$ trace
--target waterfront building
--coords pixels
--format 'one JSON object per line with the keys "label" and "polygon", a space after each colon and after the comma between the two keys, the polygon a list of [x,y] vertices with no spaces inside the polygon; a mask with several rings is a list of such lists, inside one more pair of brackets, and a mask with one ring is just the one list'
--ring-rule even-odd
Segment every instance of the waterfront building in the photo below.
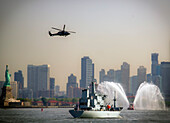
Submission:
{"label": "waterfront building", "polygon": [[137,70],[137,80],[138,86],[145,81],[146,81],[146,68],[144,66],[140,66]]}
{"label": "waterfront building", "polygon": [[121,83],[124,89],[126,94],[130,93],[129,92],[129,88],[130,88],[129,84],[130,78],[130,65],[128,63],[124,62],[123,61],[123,65],[121,65]]}
{"label": "waterfront building", "polygon": [[68,97],[72,98],[73,96],[73,89],[78,87],[77,78],[77,77],[72,74],[68,77],[67,90],[67,97]]}
{"label": "waterfront building", "polygon": [[49,92],[50,94],[50,65],[38,65],[40,66],[32,65],[28,65],[27,68],[27,83],[28,89],[32,89],[33,91],[33,97],[36,98],[41,96],[44,97],[44,96],[46,97],[50,97],[49,94],[50,96]]}
{"label": "waterfront building", "polygon": [[170,101],[170,62],[161,62],[160,68],[160,72],[162,79],[161,78],[162,82],[162,92],[165,98],[165,100],[166,100]]}
{"label": "waterfront building", "polygon": [[93,79],[94,81],[94,64],[93,64],[91,59],[87,56],[84,56],[86,57],[81,58],[81,77],[80,84],[80,88],[87,88],[92,81]]}
{"label": "waterfront building", "polygon": [[122,74],[121,70],[117,70],[113,73],[115,73],[114,77],[114,81],[120,83],[121,83]]}
{"label": "waterfront building", "polygon": [[149,84],[152,80],[152,76],[150,72],[148,75],[147,73],[147,82],[149,82]]}
{"label": "waterfront building", "polygon": [[55,95],[59,95],[58,94],[60,90],[60,86],[58,85],[56,85],[55,88]]}
{"label": "waterfront building", "polygon": [[65,91],[59,91],[58,95],[57,96],[61,97],[65,97]]}
{"label": "waterfront building", "polygon": [[10,86],[11,84],[12,91],[11,91],[14,98],[17,99],[18,97],[18,89],[19,91],[18,87],[18,83],[15,81],[11,81]]}
{"label": "waterfront building", "polygon": [[160,54],[156,53],[152,53],[151,56],[152,65],[151,66],[151,70],[152,76],[153,76],[157,75],[157,71],[158,61],[158,55]]}
{"label": "waterfront building", "polygon": [[158,86],[161,91],[162,91],[162,77],[160,75],[156,75],[154,78],[155,82],[154,84]]}
{"label": "waterfront building", "polygon": [[19,98],[24,98],[33,99],[33,93],[32,89],[24,88],[23,89],[19,89]]}
{"label": "waterfront building", "polygon": [[24,87],[24,78],[21,70],[18,70],[18,72],[15,72],[14,75],[14,81],[17,81],[18,85],[19,90],[20,89],[23,89]]}
{"label": "waterfront building", "polygon": [[107,72],[107,75],[109,79],[110,82],[114,82],[114,71],[115,70],[111,69]]}
{"label": "waterfront building", "polygon": [[74,87],[73,93],[73,97],[76,98],[80,98],[82,94],[82,89],[78,87],[76,87],[75,89]]}
{"label": "waterfront building", "polygon": [[136,95],[137,89],[138,89],[137,76],[136,75],[131,77],[130,78],[130,92],[132,95]]}
{"label": "waterfront building", "polygon": [[151,57],[153,58],[151,58],[152,62],[151,70],[152,74],[152,82],[156,85],[161,89],[162,89],[162,83],[161,85],[162,79],[162,78],[160,74],[160,65],[158,61],[158,55],[160,54],[156,53],[152,53]]}
{"label": "waterfront building", "polygon": [[105,71],[106,70],[102,69],[101,70],[99,73],[100,81],[99,79],[100,84],[102,82],[104,82]]}
{"label": "waterfront building", "polygon": [[54,93],[55,85],[55,78],[50,78],[50,96],[51,98],[54,97]]}
{"label": "waterfront building", "polygon": [[54,90],[55,84],[55,78],[50,78],[50,90]]}
{"label": "waterfront building", "polygon": [[115,70],[111,69],[106,73],[108,74],[105,74],[105,70],[103,69],[101,69],[100,73],[99,71],[100,79],[100,83],[106,81],[113,82],[114,80],[114,71]]}

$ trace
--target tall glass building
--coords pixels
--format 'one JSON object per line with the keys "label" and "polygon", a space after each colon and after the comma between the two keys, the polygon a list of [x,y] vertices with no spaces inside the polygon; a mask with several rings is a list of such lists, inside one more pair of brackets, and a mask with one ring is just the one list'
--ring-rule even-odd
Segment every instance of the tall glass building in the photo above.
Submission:
{"label": "tall glass building", "polygon": [[157,75],[158,71],[157,70],[158,66],[157,68],[158,64],[158,53],[152,53],[151,55],[151,59],[152,63],[151,70],[152,76],[153,76]]}
{"label": "tall glass building", "polygon": [[91,59],[87,56],[86,56],[82,58],[81,59],[81,74],[80,87],[83,88],[87,88],[94,78],[94,64],[93,64]]}
{"label": "tall glass building", "polygon": [[[50,89],[50,65],[38,65],[40,66],[32,65],[28,65],[27,68],[27,85],[28,89],[32,89],[33,91],[33,97],[36,98],[43,95],[41,94],[46,91],[49,91]],[[42,94],[45,95],[47,94]]]}
{"label": "tall glass building", "polygon": [[165,100],[166,100],[170,101],[170,62],[161,62],[161,66],[160,64],[161,68],[160,66],[161,71],[160,74],[161,72],[162,82],[162,92],[165,98]]}
{"label": "tall glass building", "polygon": [[15,72],[14,75],[14,81],[17,81],[19,86],[18,88],[21,89],[25,88],[24,87],[24,78],[21,70],[18,70],[18,72]]}

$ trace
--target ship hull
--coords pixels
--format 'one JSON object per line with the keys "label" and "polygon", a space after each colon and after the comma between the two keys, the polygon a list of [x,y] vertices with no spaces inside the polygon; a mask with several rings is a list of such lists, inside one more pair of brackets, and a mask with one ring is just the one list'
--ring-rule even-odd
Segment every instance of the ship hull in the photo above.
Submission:
{"label": "ship hull", "polygon": [[77,111],[73,110],[69,110],[70,114],[75,118],[118,118],[122,117],[118,114],[120,114],[120,111],[87,111],[81,110]]}

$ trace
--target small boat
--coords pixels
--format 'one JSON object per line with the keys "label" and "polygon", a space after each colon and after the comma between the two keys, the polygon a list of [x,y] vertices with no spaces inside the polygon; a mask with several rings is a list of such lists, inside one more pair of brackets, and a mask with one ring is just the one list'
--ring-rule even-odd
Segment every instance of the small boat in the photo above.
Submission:
{"label": "small boat", "polygon": [[91,92],[88,88],[83,90],[82,91],[82,96],[79,100],[79,105],[76,105],[74,109],[73,110],[69,110],[69,113],[75,118],[120,118],[121,116],[119,115],[121,111],[124,108],[120,107],[116,107],[116,99],[114,95],[114,106],[109,105],[105,105],[104,101],[106,97],[106,95],[100,95],[96,93],[95,88],[95,84],[96,83],[92,82],[91,87]]}

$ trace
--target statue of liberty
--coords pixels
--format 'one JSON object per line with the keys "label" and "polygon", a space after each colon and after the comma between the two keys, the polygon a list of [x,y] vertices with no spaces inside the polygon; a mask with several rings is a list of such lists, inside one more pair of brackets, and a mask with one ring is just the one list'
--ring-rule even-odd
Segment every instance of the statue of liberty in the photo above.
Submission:
{"label": "statue of liberty", "polygon": [[4,86],[6,87],[10,87],[10,80],[11,74],[9,74],[8,65],[6,65],[5,78],[6,82],[5,80]]}

